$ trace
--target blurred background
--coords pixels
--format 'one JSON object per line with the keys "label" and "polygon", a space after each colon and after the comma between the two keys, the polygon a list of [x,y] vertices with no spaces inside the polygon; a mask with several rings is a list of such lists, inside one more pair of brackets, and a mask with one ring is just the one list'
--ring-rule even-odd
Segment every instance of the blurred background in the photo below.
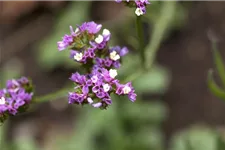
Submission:
{"label": "blurred background", "polygon": [[[155,58],[156,62],[151,72],[133,82],[139,94],[138,99],[134,104],[127,100],[123,101],[117,98],[112,102],[116,103],[106,111],[95,110],[89,107],[68,106],[66,98],[60,99],[45,103],[39,104],[28,113],[11,118],[5,124],[0,126],[0,147],[4,150],[105,150],[225,150],[225,144],[225,103],[214,97],[207,88],[206,82],[207,70],[214,67],[212,57],[211,45],[209,35],[214,36],[219,41],[218,45],[224,59],[225,39],[225,2],[172,2],[154,1],[149,5],[143,23],[148,51],[157,50]],[[122,4],[118,4],[113,1],[68,2],[64,1],[48,1],[44,2],[34,1],[0,1],[0,87],[4,88],[6,79],[23,75],[31,77],[35,86],[36,95],[42,95],[56,91],[68,84],[71,73],[76,71],[77,65],[68,58],[68,52],[58,52],[56,43],[64,34],[69,33],[69,25],[76,25],[86,21],[94,21],[101,24],[112,32],[111,45],[127,45],[132,52],[125,60],[125,67],[121,69],[121,78],[135,70],[134,58],[136,54],[137,43],[135,29],[135,19],[134,10],[127,8]]]}

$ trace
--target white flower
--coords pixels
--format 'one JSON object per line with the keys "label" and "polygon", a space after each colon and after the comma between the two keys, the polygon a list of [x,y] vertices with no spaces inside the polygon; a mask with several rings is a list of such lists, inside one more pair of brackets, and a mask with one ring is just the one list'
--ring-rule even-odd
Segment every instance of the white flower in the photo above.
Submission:
{"label": "white flower", "polygon": [[94,106],[92,107],[98,108],[102,106],[102,104],[103,103],[99,102],[91,105]]}
{"label": "white flower", "polygon": [[99,44],[103,42],[103,36],[102,35],[98,35],[98,36],[95,40],[96,43]]}
{"label": "white flower", "polygon": [[138,7],[135,11],[135,13],[138,17],[139,16],[144,14],[142,10],[139,8]]}
{"label": "white flower", "polygon": [[103,31],[103,35],[106,36],[110,35],[110,31],[108,29],[104,29]]}
{"label": "white flower", "polygon": [[103,87],[104,92],[108,92],[110,89],[110,85],[108,84],[104,84]]}
{"label": "white flower", "polygon": [[92,98],[88,97],[87,100],[89,104],[92,104],[93,102]]}
{"label": "white flower", "polygon": [[124,94],[127,94],[131,92],[131,88],[128,86],[126,86],[122,89]]}
{"label": "white flower", "polygon": [[91,79],[93,83],[96,83],[98,81],[98,77],[95,75],[96,76],[92,76]]}
{"label": "white flower", "polygon": [[110,59],[114,60],[115,61],[119,59],[120,59],[120,57],[117,53],[116,51],[112,51],[110,54]]}
{"label": "white flower", "polygon": [[5,99],[6,98],[2,97],[0,99],[0,105],[4,105],[5,103]]}
{"label": "white flower", "polygon": [[117,75],[117,70],[114,69],[110,69],[109,72],[109,74],[111,78],[115,78]]}
{"label": "white flower", "polygon": [[79,32],[79,28],[76,28],[75,31],[75,33],[78,33]]}
{"label": "white flower", "polygon": [[74,55],[74,59],[77,61],[78,61],[82,60],[83,56],[83,54],[81,53],[77,53]]}

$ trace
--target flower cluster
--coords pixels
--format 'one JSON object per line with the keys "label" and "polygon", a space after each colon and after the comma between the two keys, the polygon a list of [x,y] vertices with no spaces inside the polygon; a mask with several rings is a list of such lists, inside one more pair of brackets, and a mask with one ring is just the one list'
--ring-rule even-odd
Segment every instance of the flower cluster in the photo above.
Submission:
{"label": "flower cluster", "polygon": [[82,75],[77,72],[73,74],[69,79],[75,83],[74,91],[69,93],[68,99],[70,104],[81,104],[79,105],[89,104],[95,107],[104,109],[112,103],[111,96],[109,95],[113,93],[119,95],[127,95],[131,101],[136,101],[136,95],[132,86],[130,82],[125,84],[121,84],[119,80],[115,78],[117,75],[117,70],[121,65],[121,58],[128,53],[128,49],[125,47],[116,46],[114,47],[109,47],[108,43],[110,40],[111,34],[109,30],[105,29],[101,32],[102,25],[97,23],[93,22],[86,22],[76,28],[75,30],[70,26],[71,33],[70,35],[66,34],[61,41],[58,42],[58,50],[60,51],[69,48],[70,50],[70,58],[79,63],[86,69],[87,73]]}
{"label": "flower cluster", "polygon": [[[132,0],[128,0],[124,1],[126,5],[130,6],[131,7],[136,7],[135,14],[138,16],[140,16],[146,13],[146,5],[150,4],[149,0],[138,0],[130,1]],[[114,0],[118,3],[120,3],[123,1],[121,0]]]}
{"label": "flower cluster", "polygon": [[110,96],[111,93],[114,93],[118,95],[128,95],[131,101],[135,101],[136,99],[136,95],[132,86],[130,82],[126,84],[120,84],[118,79],[114,79],[117,75],[117,71],[114,69],[107,70],[107,69],[99,67],[96,66],[92,71],[90,74],[85,75],[81,75],[78,73],[74,73],[71,77],[70,79],[77,85],[75,88],[75,92],[73,92],[69,93],[69,103],[84,104],[90,104],[94,107],[99,107],[104,109],[105,108],[112,103]]}
{"label": "flower cluster", "polygon": [[17,113],[21,113],[25,111],[28,107],[29,104],[32,99],[33,94],[32,92],[33,90],[31,82],[25,77],[20,77],[22,78],[15,80],[17,79],[8,80],[6,84],[6,88],[2,89],[0,89],[0,123],[1,123],[10,115],[16,115]]}

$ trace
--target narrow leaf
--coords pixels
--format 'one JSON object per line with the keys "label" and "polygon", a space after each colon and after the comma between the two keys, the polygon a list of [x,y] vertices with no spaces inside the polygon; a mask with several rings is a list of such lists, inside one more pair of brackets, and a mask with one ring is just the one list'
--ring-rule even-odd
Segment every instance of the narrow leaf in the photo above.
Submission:
{"label": "narrow leaf", "polygon": [[211,70],[209,70],[208,75],[208,80],[207,85],[208,83],[208,87],[213,94],[217,97],[221,99],[225,100],[225,92],[221,89],[217,85],[213,79],[213,73],[212,75],[213,71]]}
{"label": "narrow leaf", "polygon": [[218,50],[217,47],[216,43],[214,41],[213,43],[213,47],[212,45],[213,51],[213,55],[215,64],[219,75],[224,87],[225,87],[225,67],[223,63],[223,61],[221,55]]}

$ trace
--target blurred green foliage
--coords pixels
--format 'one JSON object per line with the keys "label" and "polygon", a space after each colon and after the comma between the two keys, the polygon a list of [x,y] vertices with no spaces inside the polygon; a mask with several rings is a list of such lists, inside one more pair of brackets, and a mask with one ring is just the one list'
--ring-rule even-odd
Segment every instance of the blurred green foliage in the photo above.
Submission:
{"label": "blurred green foliage", "polygon": [[225,144],[224,135],[217,131],[212,129],[209,127],[202,125],[199,125],[191,127],[189,129],[185,130],[174,135],[174,136],[172,139],[170,150],[224,150],[225,148]]}
{"label": "blurred green foliage", "polygon": [[53,26],[52,33],[52,34],[47,37],[41,42],[39,44],[37,53],[37,60],[42,68],[47,70],[52,69],[56,66],[61,65],[65,66],[63,67],[65,68],[76,67],[76,63],[69,59],[65,59],[69,56],[69,51],[63,51],[59,52],[57,49],[57,42],[61,40],[63,35],[68,34],[66,33],[70,34],[70,30],[69,27],[70,25],[74,27],[77,25],[81,24],[82,22],[89,21],[89,15],[90,3],[92,2],[87,1],[83,2],[75,2],[71,3],[67,9],[64,12],[63,11],[55,22],[55,26]]}
{"label": "blurred green foliage", "polygon": [[9,60],[1,69],[0,67],[0,88],[4,88],[5,86],[6,81],[9,79],[20,77],[21,73],[23,68],[20,62],[20,60],[14,59],[13,60]]}

